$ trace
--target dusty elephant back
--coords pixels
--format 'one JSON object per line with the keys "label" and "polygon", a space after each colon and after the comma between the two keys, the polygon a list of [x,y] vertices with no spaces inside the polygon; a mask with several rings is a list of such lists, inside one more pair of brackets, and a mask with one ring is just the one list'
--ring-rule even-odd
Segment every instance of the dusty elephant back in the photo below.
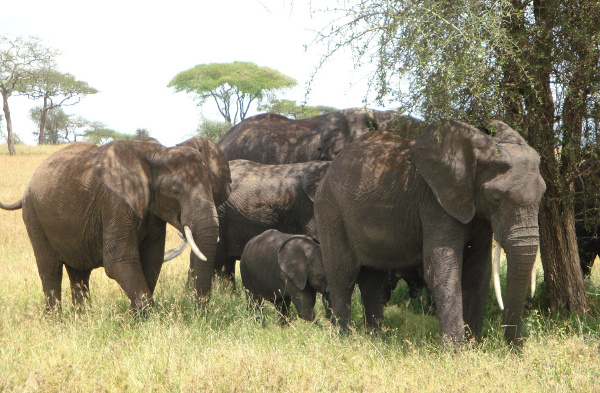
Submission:
{"label": "dusty elephant back", "polygon": [[266,164],[279,164],[310,161],[316,159],[318,155],[317,145],[319,137],[316,124],[320,120],[315,118],[299,120],[293,120],[277,114],[263,114],[248,118],[230,129],[221,139],[217,145],[225,154],[229,160],[244,159]]}

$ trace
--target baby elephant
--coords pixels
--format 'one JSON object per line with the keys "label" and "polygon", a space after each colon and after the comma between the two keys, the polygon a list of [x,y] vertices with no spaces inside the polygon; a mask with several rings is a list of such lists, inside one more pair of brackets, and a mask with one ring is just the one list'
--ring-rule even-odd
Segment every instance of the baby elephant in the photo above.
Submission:
{"label": "baby elephant", "polygon": [[269,300],[274,303],[283,316],[287,315],[291,301],[295,306],[300,317],[311,322],[315,316],[313,308],[316,300],[316,291],[326,295],[327,282],[322,262],[320,245],[310,237],[303,235],[296,235],[284,234],[272,228],[251,239],[245,246],[240,262],[240,271],[243,285],[249,292],[255,301]]}

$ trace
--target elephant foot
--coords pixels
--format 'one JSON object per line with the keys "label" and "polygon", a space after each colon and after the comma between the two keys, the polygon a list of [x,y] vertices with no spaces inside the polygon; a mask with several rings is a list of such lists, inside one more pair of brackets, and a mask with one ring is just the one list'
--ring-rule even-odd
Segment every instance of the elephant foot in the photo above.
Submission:
{"label": "elephant foot", "polygon": [[130,313],[137,317],[147,317],[154,305],[154,300],[151,298],[144,297],[137,299],[130,299],[131,304],[130,307]]}

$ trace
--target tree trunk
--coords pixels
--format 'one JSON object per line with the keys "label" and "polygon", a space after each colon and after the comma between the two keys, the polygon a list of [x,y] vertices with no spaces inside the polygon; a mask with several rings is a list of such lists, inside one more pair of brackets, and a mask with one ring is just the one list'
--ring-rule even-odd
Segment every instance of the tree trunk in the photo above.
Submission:
{"label": "tree trunk", "polygon": [[558,313],[565,309],[582,314],[588,310],[587,300],[579,260],[576,235],[574,229],[575,219],[573,211],[572,198],[557,198],[547,193],[540,210],[540,246],[541,256],[551,312]]}
{"label": "tree trunk", "polygon": [[12,122],[8,102],[9,93],[2,91],[3,103],[3,110],[6,121],[7,129],[7,144],[10,156],[16,155],[14,136],[12,128]]}
{"label": "tree trunk", "polygon": [[39,133],[38,144],[39,145],[45,144],[44,135],[47,113],[49,109],[47,105],[47,97],[44,97],[44,101],[43,106],[40,117]]}

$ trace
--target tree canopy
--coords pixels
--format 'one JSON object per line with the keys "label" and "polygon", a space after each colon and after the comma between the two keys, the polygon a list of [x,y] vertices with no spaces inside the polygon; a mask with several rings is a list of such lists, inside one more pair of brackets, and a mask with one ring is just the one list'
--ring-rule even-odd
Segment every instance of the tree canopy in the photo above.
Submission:
{"label": "tree canopy", "polygon": [[11,95],[24,93],[27,89],[28,84],[32,81],[40,70],[46,69],[54,67],[54,59],[58,52],[42,45],[40,39],[33,37],[26,38],[18,37],[13,39],[6,36],[0,35],[0,91],[3,101],[3,110],[6,123],[7,133],[7,143],[10,155],[16,154],[14,147],[15,142],[8,100]]}
{"label": "tree canopy", "polygon": [[77,80],[73,75],[66,73],[62,73],[53,68],[46,68],[40,70],[29,80],[25,89],[24,94],[33,99],[43,99],[43,105],[38,113],[40,117],[36,122],[39,126],[38,137],[38,143],[43,144],[46,140],[44,136],[46,118],[49,112],[63,106],[68,106],[77,104],[83,96],[99,92],[94,88],[89,86],[87,82]]}
{"label": "tree canopy", "polygon": [[297,84],[296,80],[268,67],[262,67],[250,62],[236,61],[232,63],[219,63],[201,64],[179,73],[169,82],[168,87],[174,88],[176,92],[183,92],[195,94],[199,105],[203,105],[208,99],[213,99],[226,122],[234,124],[244,119],[253,102],[261,102],[272,97],[276,91],[292,87]]}
{"label": "tree canopy", "polygon": [[[594,157],[597,164],[600,91],[600,3],[596,0],[502,0],[491,2],[475,0],[440,1],[380,0],[339,1],[340,6],[328,9],[335,13],[332,23],[323,29],[317,39],[327,45],[323,63],[341,48],[351,47],[358,65],[370,64],[373,69],[370,88],[380,103],[388,100],[400,102],[408,112],[417,113],[428,121],[448,116],[457,117],[475,125],[489,118],[502,119],[522,134],[541,155],[541,172],[548,187],[540,211],[540,248],[551,309],[556,312],[565,309],[585,313],[587,302],[579,267],[574,225],[574,178],[583,175],[580,164],[585,157]],[[596,165],[587,172],[599,172]]]}
{"label": "tree canopy", "polygon": [[316,106],[298,105],[295,101],[286,99],[275,99],[267,103],[258,107],[259,111],[279,114],[294,119],[303,119],[337,111],[337,108],[326,106]]}

